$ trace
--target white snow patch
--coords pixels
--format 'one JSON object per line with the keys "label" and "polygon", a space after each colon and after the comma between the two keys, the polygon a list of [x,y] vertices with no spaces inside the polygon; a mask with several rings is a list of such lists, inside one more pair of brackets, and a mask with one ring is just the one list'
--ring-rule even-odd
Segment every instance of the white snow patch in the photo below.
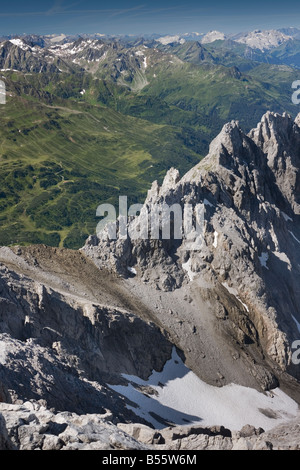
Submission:
{"label": "white snow patch", "polygon": [[0,364],[5,365],[6,361],[6,355],[7,357],[6,350],[6,343],[4,341],[0,341]]}
{"label": "white snow patch", "polygon": [[272,253],[283,262],[287,264],[290,271],[292,267],[290,260],[286,254],[287,253],[281,252],[276,251]]}
{"label": "white snow patch", "polygon": [[294,321],[295,322],[299,332],[300,332],[300,324],[296,318],[292,315],[292,317]]}
{"label": "white snow patch", "polygon": [[86,91],[84,88],[81,92],[80,90],[80,94],[83,95],[87,92]]}
{"label": "white snow patch", "polygon": [[293,223],[293,219],[288,216],[285,212],[281,211],[282,215],[286,222],[287,221],[292,221]]}
{"label": "white snow patch", "polygon": [[135,52],[135,55],[142,57],[143,57],[143,65],[145,69],[146,69],[148,65],[147,61],[147,57],[145,56],[143,51],[139,50]]}
{"label": "white snow patch", "polygon": [[52,50],[59,49],[63,49],[61,50],[69,48],[73,43],[71,41],[70,43],[66,43],[61,45],[53,46],[51,48]]}
{"label": "white snow patch", "polygon": [[192,271],[191,268],[191,258],[190,258],[187,263],[182,264],[182,268],[186,271],[188,275],[190,280],[193,281],[195,277],[197,274]]}
{"label": "white snow patch", "polygon": [[30,49],[28,45],[27,45],[20,39],[12,39],[8,41],[15,45],[19,47],[23,50],[28,50]]}
{"label": "white snow patch", "polygon": [[255,30],[244,35],[238,38],[233,39],[238,42],[246,44],[252,48],[256,49],[260,49],[262,51],[268,50],[279,46],[290,39],[291,37],[279,31],[275,30]]}
{"label": "white snow patch", "polygon": [[206,44],[211,43],[217,40],[225,40],[226,38],[225,34],[221,32],[217,31],[212,31],[208,33],[202,38],[201,43]]}
{"label": "white snow patch", "polygon": [[[278,388],[271,392],[261,393],[253,389],[233,384],[219,388],[207,384],[201,380],[183,364],[174,347],[171,359],[166,363],[162,372],[154,371],[147,382],[135,376],[123,375],[129,382],[127,386],[108,385],[115,391],[126,397],[139,407],[126,406],[134,412],[134,413],[152,423],[157,430],[167,426],[159,422],[149,413],[154,413],[167,422],[172,422],[177,425],[189,425],[198,423],[204,426],[222,425],[234,431],[240,430],[244,425],[248,424],[268,430],[279,424],[299,415],[297,403]],[[150,386],[155,394],[146,396],[138,387]],[[275,412],[276,418],[271,419],[262,412],[263,410]]]}
{"label": "white snow patch", "polygon": [[267,262],[269,258],[269,256],[267,252],[263,252],[261,256],[259,258],[261,266],[262,266],[269,270],[268,265],[267,267]]}
{"label": "white snow patch", "polygon": [[289,232],[296,241],[300,244],[300,240],[292,233],[294,232],[289,231]]}
{"label": "white snow patch", "polygon": [[51,43],[59,42],[64,40],[66,37],[66,35],[65,34],[61,34],[59,35],[50,35],[50,39]]}
{"label": "white snow patch", "polygon": [[215,206],[206,199],[205,198],[203,202],[205,206],[206,205],[207,205],[211,207],[213,207]]}
{"label": "white snow patch", "polygon": [[129,272],[135,275],[137,274],[137,272],[135,268],[131,267],[128,266],[127,269]]}
{"label": "white snow patch", "polygon": [[214,248],[217,248],[218,244],[218,238],[219,234],[216,230],[214,233],[214,240],[213,244]]}
{"label": "white snow patch", "polygon": [[164,36],[157,39],[157,41],[164,45],[165,45],[178,42],[182,44],[186,41],[184,39],[184,42],[181,42],[181,39],[179,35],[174,35],[176,36]]}

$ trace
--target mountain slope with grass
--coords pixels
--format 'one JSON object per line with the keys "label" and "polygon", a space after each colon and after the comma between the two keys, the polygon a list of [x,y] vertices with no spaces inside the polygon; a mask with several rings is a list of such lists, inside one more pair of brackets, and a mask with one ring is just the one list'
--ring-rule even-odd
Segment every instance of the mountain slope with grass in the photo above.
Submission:
{"label": "mountain slope with grass", "polygon": [[70,247],[80,247],[89,232],[93,230],[97,223],[95,216],[97,206],[103,202],[117,203],[119,194],[128,196],[133,201],[143,194],[155,172],[161,172],[175,161],[181,166],[189,167],[192,162],[199,161],[199,155],[185,144],[184,139],[171,126],[158,125],[118,113],[112,109],[100,105],[96,106],[68,101],[55,106],[31,97],[11,96],[1,116],[1,189],[0,200],[2,228],[0,236],[1,244],[22,243],[44,243],[56,246],[60,244]]}
{"label": "mountain slope with grass", "polygon": [[[290,67],[257,63],[250,71],[242,72],[237,66],[220,64],[202,45],[189,42],[175,46],[166,45],[160,50],[154,41],[151,47],[142,42],[126,46],[120,41],[80,38],[75,40],[65,39],[59,43],[43,42],[38,38],[16,39],[2,41],[2,67],[1,78],[5,83],[7,91],[7,104],[1,108],[0,146],[0,218],[1,222],[0,241],[1,245],[39,243],[70,248],[79,248],[89,234],[94,232],[98,221],[95,215],[98,205],[107,202],[117,205],[119,195],[127,195],[130,202],[142,202],[153,179],[161,178],[170,167],[175,166],[182,172],[189,171],[207,152],[209,143],[219,132],[225,121],[238,118],[243,127],[250,130],[267,110],[297,114],[297,110],[291,101],[291,83],[300,78],[300,73]],[[198,64],[196,58],[202,55],[203,59]]]}

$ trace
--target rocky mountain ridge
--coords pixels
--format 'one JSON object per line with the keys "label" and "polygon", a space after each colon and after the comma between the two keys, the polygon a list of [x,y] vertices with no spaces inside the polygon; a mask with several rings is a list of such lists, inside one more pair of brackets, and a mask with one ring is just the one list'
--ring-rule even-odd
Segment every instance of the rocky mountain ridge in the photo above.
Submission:
{"label": "rocky mountain ridge", "polygon": [[[170,170],[161,187],[155,182],[148,194],[144,207],[146,213],[154,204],[202,204],[205,209],[205,219],[200,250],[191,249],[190,241],[185,236],[180,240],[135,240],[109,240],[105,231],[99,238],[91,236],[83,250],[99,266],[103,265],[114,269],[122,275],[128,275],[128,267],[133,268],[142,283],[151,284],[164,291],[170,292],[187,285],[209,286],[201,292],[212,304],[216,315],[224,319],[229,317],[230,321],[222,324],[238,329],[231,332],[237,342],[257,344],[279,373],[289,373],[299,379],[299,369],[293,365],[291,344],[299,337],[298,323],[300,319],[298,286],[299,280],[299,258],[297,249],[299,244],[299,154],[300,142],[299,115],[295,122],[289,116],[267,113],[255,129],[246,136],[235,121],[225,125],[221,133],[211,144],[209,155],[181,179],[175,168]],[[235,303],[235,313],[231,312],[228,306],[229,299]],[[128,225],[139,224],[139,218]]]}
{"label": "rocky mountain ridge", "polygon": [[[149,318],[145,321],[126,310],[126,295],[117,289],[113,295],[103,286],[105,294],[95,296],[90,292],[100,281],[101,274],[79,255],[38,248],[26,253],[23,260],[22,251],[14,252],[5,248],[1,248],[1,260],[6,264],[1,266],[1,365],[0,369],[1,401],[15,402],[43,398],[49,407],[58,410],[66,410],[80,413],[97,412],[112,408],[117,419],[118,398],[105,384],[123,381],[120,376],[124,372],[147,378],[153,369],[161,369],[171,353],[172,345],[161,331]],[[61,271],[65,262],[71,267],[80,266],[81,275],[86,277],[87,286],[78,288],[76,276],[64,280],[55,270]],[[48,269],[43,270],[39,265],[49,259]],[[119,411],[131,414],[122,404],[121,399]],[[137,307],[130,305],[131,312]],[[113,275],[108,282],[114,282]]]}
{"label": "rocky mountain ridge", "polygon": [[7,71],[11,70],[16,71],[21,71],[25,73],[60,73],[64,68],[64,72],[69,70],[69,66],[61,60],[50,54],[49,52],[38,45],[33,45],[21,39],[10,39],[12,40],[5,41],[0,44],[0,67],[1,71]]}
{"label": "rocky mountain ridge", "polygon": [[293,362],[293,342],[299,339],[299,273],[300,208],[299,193],[300,119],[268,112],[250,133],[245,134],[236,121],[226,124],[217,138],[211,143],[209,155],[182,177],[174,167],[167,174],[162,185],[154,181],[140,215],[129,220],[128,229],[138,229],[151,208],[161,204],[200,207],[203,218],[199,230],[184,231],[180,239],[108,239],[108,227],[99,235],[90,237],[79,252],[42,246],[0,248],[0,388],[1,448],[60,449],[66,448],[131,449],[210,449],[297,448],[296,438],[286,437],[286,425],[299,432],[299,366]]}
{"label": "rocky mountain ridge", "polygon": [[290,40],[295,37],[278,30],[268,30],[266,31],[256,30],[251,32],[239,35],[233,38],[236,42],[242,43],[247,45],[253,49],[258,49],[264,52],[265,51],[275,48],[286,42]]}
{"label": "rocky mountain ridge", "polygon": [[[152,65],[156,63],[157,59],[170,61],[182,59],[188,62],[198,63],[203,61],[212,64],[222,64],[222,59],[217,55],[211,54],[215,42],[217,49],[223,44],[227,50],[225,56],[232,55],[232,60],[236,66],[242,64],[241,57],[248,62],[248,66],[251,70],[251,61],[279,64],[285,64],[298,67],[298,46],[299,32],[284,30],[258,31],[229,35],[216,31],[211,31],[204,35],[199,33],[157,37],[112,37],[99,34],[92,35],[72,36],[60,35],[57,40],[47,36],[29,35],[0,38],[0,66],[2,71],[15,70],[27,73],[78,73],[82,72],[97,73],[103,65],[125,74],[123,86],[131,78],[125,75],[129,71],[137,73],[147,67],[147,60],[151,60]],[[188,49],[200,49],[198,61],[190,58],[190,54],[181,53],[180,48],[184,51]],[[170,54],[174,54],[172,58],[158,56],[158,51]],[[286,46],[285,54],[281,49]]]}

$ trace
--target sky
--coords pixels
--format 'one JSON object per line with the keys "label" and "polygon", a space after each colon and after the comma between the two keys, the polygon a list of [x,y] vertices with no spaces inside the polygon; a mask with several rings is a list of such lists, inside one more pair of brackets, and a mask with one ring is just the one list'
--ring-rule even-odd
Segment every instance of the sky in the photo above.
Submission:
{"label": "sky", "polygon": [[300,28],[300,7],[299,0],[249,0],[245,3],[241,0],[215,0],[211,1],[207,0],[154,0],[150,1],[138,0],[121,1],[117,0],[108,1],[84,0],[31,0],[26,1],[16,0],[9,2],[0,0],[0,35],[29,33],[44,34],[57,34],[61,33],[70,34],[95,33],[110,34],[129,34],[138,35],[155,33],[160,34],[172,34],[188,32],[194,32],[205,33],[212,30],[217,30],[227,33],[235,33],[258,29],[274,29],[291,26]]}

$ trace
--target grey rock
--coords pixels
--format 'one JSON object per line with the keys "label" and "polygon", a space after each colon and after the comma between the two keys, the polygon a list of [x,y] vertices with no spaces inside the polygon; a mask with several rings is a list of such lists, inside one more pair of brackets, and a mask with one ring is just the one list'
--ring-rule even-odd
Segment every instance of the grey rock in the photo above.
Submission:
{"label": "grey rock", "polygon": [[260,435],[253,446],[253,450],[300,450],[300,425],[299,420],[294,420],[290,422],[280,425],[269,431]]}
{"label": "grey rock", "polygon": [[[31,267],[24,263],[23,269],[33,269],[25,277],[0,264],[0,297],[0,397],[2,401],[16,403],[32,399],[36,400],[43,399],[49,408],[80,413],[95,413],[106,414],[108,410],[113,410],[114,419],[132,420],[135,414],[126,408],[124,399],[111,389],[108,385],[123,382],[122,374],[132,374],[147,379],[154,369],[161,370],[165,363],[171,356],[172,346],[163,331],[152,322],[127,311],[123,306],[104,305],[81,294],[83,290],[82,285],[79,291],[71,292],[59,281],[52,280],[48,272],[48,286],[40,282],[39,271],[32,262]],[[9,249],[1,248],[1,256],[11,263],[21,263],[19,254],[16,262],[14,252]],[[124,304],[129,295],[118,290],[118,296],[124,296]],[[45,257],[51,254],[45,247]],[[96,268],[98,281],[100,276]],[[94,270],[94,264],[89,267]]]}
{"label": "grey rock", "polygon": [[[5,431],[7,436],[11,441],[16,450],[112,450],[146,450],[148,447],[140,443],[113,424],[102,419],[100,415],[78,415],[74,413],[54,413],[36,403],[28,402],[21,405],[12,405],[0,404],[0,412],[5,423]],[[54,435],[49,432],[54,423],[61,425],[61,431],[58,435]],[[8,445],[4,444],[2,450]],[[3,431],[1,425],[1,437]],[[59,425],[56,430],[59,431]]]}
{"label": "grey rock", "polygon": [[[291,344],[300,337],[294,318],[300,323],[299,271],[300,259],[299,243],[300,237],[300,171],[300,138],[299,117],[294,121],[290,116],[267,112],[256,128],[246,135],[236,121],[226,124],[210,146],[209,155],[180,179],[176,169],[171,169],[160,187],[156,181],[149,192],[144,204],[145,215],[153,206],[180,204],[183,210],[185,204],[201,204],[205,208],[202,244],[193,249],[186,232],[180,240],[150,240],[132,239],[112,241],[108,239],[105,232],[87,243],[81,250],[100,267],[107,266],[126,278],[125,265],[130,262],[137,272],[135,280],[136,286],[140,279],[147,280],[147,287],[156,285],[164,292],[173,292],[204,284],[209,286],[201,293],[202,301],[209,302],[219,322],[219,328],[238,345],[235,349],[237,353],[246,346],[253,365],[246,366],[262,389],[268,390],[277,386],[280,380],[286,382],[292,377],[300,379],[299,367],[293,365]],[[129,221],[129,231],[144,220],[145,216]],[[183,351],[189,349],[181,334],[181,344]],[[196,351],[191,359],[196,368]],[[170,321],[164,317],[163,321],[170,326]],[[198,331],[202,325],[195,324]]]}
{"label": "grey rock", "polygon": [[253,427],[255,426],[245,425],[241,430],[239,433],[240,437],[245,438],[251,437],[253,436],[257,436],[265,432],[264,431],[262,428],[255,429],[257,428]]}
{"label": "grey rock", "polygon": [[257,450],[299,450],[299,441],[300,425],[299,420],[294,420],[278,426],[266,432],[248,425],[237,432],[233,432],[221,426],[209,427],[204,428],[200,426],[183,426],[165,429],[158,431],[142,424],[134,423],[129,424],[121,423],[116,425],[96,414],[79,415],[68,412],[53,412],[36,402],[27,402],[20,405],[0,404],[0,436],[1,450],[144,450],[162,451],[167,450],[242,450],[246,451]]}
{"label": "grey rock", "polygon": [[135,423],[136,424],[129,424],[119,423],[117,427],[133,437],[138,441],[144,444],[150,445],[155,444],[161,444],[165,442],[163,437],[161,433],[147,426]]}
{"label": "grey rock", "polygon": [[13,450],[14,448],[13,444],[12,443],[9,438],[6,426],[5,420],[2,414],[0,412],[0,450]]}

